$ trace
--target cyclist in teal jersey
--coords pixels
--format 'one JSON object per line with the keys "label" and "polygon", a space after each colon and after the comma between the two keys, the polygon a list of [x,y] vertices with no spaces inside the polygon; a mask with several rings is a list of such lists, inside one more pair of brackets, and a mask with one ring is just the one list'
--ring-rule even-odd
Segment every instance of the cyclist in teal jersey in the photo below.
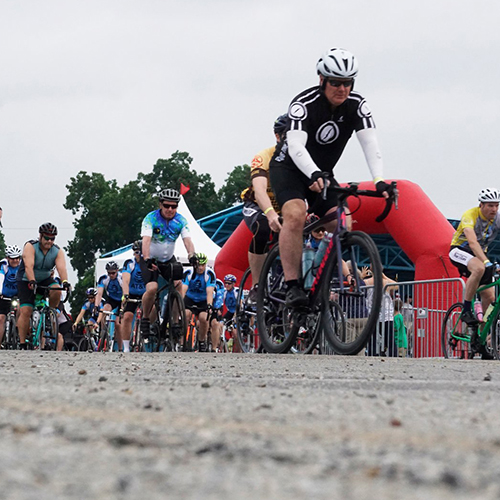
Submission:
{"label": "cyclist in teal jersey", "polygon": [[[69,283],[64,251],[54,243],[57,235],[57,227],[51,223],[43,223],[39,229],[39,239],[28,241],[24,247],[21,261],[17,275],[18,294],[20,302],[20,315],[18,321],[18,327],[21,349],[26,349],[26,340],[28,332],[30,319],[35,304],[35,291],[37,286],[52,287],[61,287],[53,276],[53,269],[56,268],[64,288],[69,291],[71,287]],[[49,306],[56,309],[61,299],[61,291],[52,291],[49,297]],[[59,335],[57,349],[61,351],[63,344],[63,338]]]}

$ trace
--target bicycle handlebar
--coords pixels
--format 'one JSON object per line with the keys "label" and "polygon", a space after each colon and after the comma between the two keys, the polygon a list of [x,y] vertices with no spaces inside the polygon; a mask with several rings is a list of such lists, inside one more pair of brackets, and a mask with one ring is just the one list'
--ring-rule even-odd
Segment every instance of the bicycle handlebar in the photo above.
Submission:
{"label": "bicycle handlebar", "polygon": [[[345,187],[334,185],[330,182],[329,185],[327,181],[331,181],[333,178],[331,174],[325,171],[323,177],[324,186],[321,194],[324,201],[326,198],[328,189],[334,191],[340,194],[339,199],[339,203],[341,203],[350,196],[355,196],[357,197],[362,196],[383,198],[383,194],[372,190],[358,190],[358,183],[351,182]],[[398,199],[397,182],[393,180],[390,185],[392,193],[386,200],[386,201],[383,211],[375,218],[376,222],[382,222],[389,214],[393,204],[397,211],[398,207]]]}
{"label": "bicycle handlebar", "polygon": [[36,284],[33,291],[36,295],[38,289],[41,289],[45,291],[44,296],[46,292],[55,291],[67,291],[66,296],[62,302],[65,303],[69,300],[70,294],[71,296],[70,290],[63,287],[56,287],[44,286]]}

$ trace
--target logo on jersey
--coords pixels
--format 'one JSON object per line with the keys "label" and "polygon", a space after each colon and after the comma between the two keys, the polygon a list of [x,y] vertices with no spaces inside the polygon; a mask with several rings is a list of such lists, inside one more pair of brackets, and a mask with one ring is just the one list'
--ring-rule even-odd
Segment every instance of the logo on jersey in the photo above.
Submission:
{"label": "logo on jersey", "polygon": [[252,160],[251,169],[258,169],[262,168],[263,164],[263,160],[261,156],[260,155],[256,155]]}
{"label": "logo on jersey", "polygon": [[339,129],[336,123],[332,121],[329,121],[320,126],[316,134],[316,141],[320,144],[324,145],[333,143],[339,136]]}
{"label": "logo on jersey", "polygon": [[360,104],[357,111],[359,117],[362,118],[370,118],[372,113],[370,109],[365,100],[363,100]]}
{"label": "logo on jersey", "polygon": [[288,113],[289,117],[293,120],[304,120],[307,116],[307,111],[306,107],[302,104],[297,102],[295,102],[290,105]]}

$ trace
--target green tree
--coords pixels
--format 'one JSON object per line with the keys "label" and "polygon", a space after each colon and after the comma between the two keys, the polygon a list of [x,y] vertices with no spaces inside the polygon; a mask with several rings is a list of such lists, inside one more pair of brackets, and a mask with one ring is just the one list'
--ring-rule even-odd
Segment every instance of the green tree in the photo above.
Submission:
{"label": "green tree", "polygon": [[115,180],[106,181],[103,175],[99,173],[88,174],[81,171],[77,176],[70,179],[70,184],[66,186],[68,190],[68,194],[64,207],[77,216],[74,224],[76,229],[75,238],[68,243],[67,251],[73,268],[77,270],[79,276],[83,276],[88,269],[94,265],[96,254],[110,251],[130,243],[139,237],[141,221],[145,214],[152,209],[154,204],[152,199],[139,185],[139,181],[131,181],[120,189]]}
{"label": "green tree", "polygon": [[250,166],[245,164],[245,165],[236,166],[228,175],[223,186],[219,191],[219,196],[225,209],[226,208],[242,201],[240,197],[242,191],[250,186],[251,182],[250,177]]}
{"label": "green tree", "polygon": [[219,198],[215,189],[215,185],[209,174],[199,174],[191,168],[192,159],[188,153],[176,151],[169,159],[159,159],[154,166],[152,172],[146,174],[139,173],[138,180],[142,188],[152,195],[158,193],[161,189],[169,187],[180,190],[181,183],[191,188],[184,196],[185,200],[193,216],[197,219],[218,211],[225,207]]}
{"label": "green tree", "polygon": [[5,257],[5,249],[6,247],[4,235],[2,231],[0,229],[0,257],[1,259],[4,255]]}

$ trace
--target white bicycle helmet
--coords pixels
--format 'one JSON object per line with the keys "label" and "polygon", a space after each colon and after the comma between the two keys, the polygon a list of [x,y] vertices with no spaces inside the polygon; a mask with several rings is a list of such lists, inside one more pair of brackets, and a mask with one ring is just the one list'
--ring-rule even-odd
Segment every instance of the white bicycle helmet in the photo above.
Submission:
{"label": "white bicycle helmet", "polygon": [[7,246],[5,252],[7,257],[10,258],[14,259],[20,257],[21,257],[21,249],[16,245],[10,245],[12,246]]}
{"label": "white bicycle helmet", "polygon": [[178,203],[180,199],[180,194],[177,190],[169,188],[167,188],[162,190],[159,194],[159,200],[162,201],[172,201]]}
{"label": "white bicycle helmet", "polygon": [[481,190],[478,197],[478,201],[481,202],[485,203],[492,202],[500,202],[500,191],[494,188],[486,188]]}
{"label": "white bicycle helmet", "polygon": [[354,55],[348,51],[340,48],[332,48],[325,53],[319,60],[316,66],[317,73],[325,77],[350,79],[354,79],[357,75],[358,71],[358,62]]}

